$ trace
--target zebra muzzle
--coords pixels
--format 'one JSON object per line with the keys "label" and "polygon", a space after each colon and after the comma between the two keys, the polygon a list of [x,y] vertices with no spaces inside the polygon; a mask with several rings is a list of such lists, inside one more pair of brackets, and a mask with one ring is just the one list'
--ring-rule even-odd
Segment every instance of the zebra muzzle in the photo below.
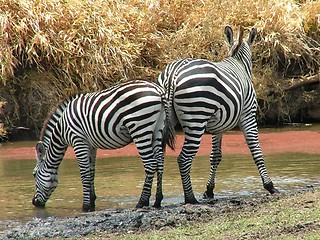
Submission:
{"label": "zebra muzzle", "polygon": [[39,201],[36,199],[35,200],[35,196],[32,200],[32,204],[36,207],[40,208],[44,208],[45,207],[45,203],[43,203]]}

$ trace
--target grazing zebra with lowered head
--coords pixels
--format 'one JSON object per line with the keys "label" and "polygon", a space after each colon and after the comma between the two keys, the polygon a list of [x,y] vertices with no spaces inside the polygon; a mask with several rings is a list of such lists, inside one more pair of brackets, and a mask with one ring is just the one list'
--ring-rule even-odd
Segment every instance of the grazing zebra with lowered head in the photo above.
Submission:
{"label": "grazing zebra with lowered head", "polygon": [[172,150],[174,146],[174,129],[169,119],[168,104],[162,88],[154,83],[140,80],[129,82],[98,92],[77,95],[62,102],[44,124],[40,140],[36,147],[37,163],[34,172],[36,187],[35,193],[32,203],[37,207],[44,207],[46,202],[58,184],[58,168],[68,147],[73,147],[79,165],[83,189],[83,212],[94,211],[96,198],[94,186],[95,164],[96,153],[97,149],[115,149],[123,147],[132,142],[136,145],[145,169],[145,181],[139,202],[136,207],[148,206],[154,174],[157,172],[157,186],[155,207],[160,207],[163,198],[162,189],[162,180],[164,160],[164,150],[167,143]]}
{"label": "grazing zebra with lowered head", "polygon": [[257,105],[255,92],[252,82],[252,57],[251,46],[256,36],[257,32],[255,28],[252,29],[247,40],[243,40],[243,34],[244,30],[240,28],[239,38],[237,42],[233,40],[233,31],[228,25],[225,29],[225,34],[230,47],[229,57],[222,61],[214,63],[203,59],[184,59],[175,61],[167,66],[163,72],[158,76],[158,84],[166,90],[166,95],[169,101],[171,112],[171,118],[174,124],[180,123],[185,135],[184,145],[178,158],[178,162],[185,198],[185,203],[198,203],[193,193],[190,177],[190,173],[192,161],[198,150],[202,136],[206,132],[212,133],[212,150],[210,157],[211,169],[206,191],[203,195],[208,198],[214,198],[213,190],[215,186],[215,174],[217,167],[221,160],[222,156],[221,145],[222,137],[222,133],[235,127],[239,126],[243,133],[256,165],[259,171],[265,189],[272,194],[278,191],[274,187],[265,167],[263,154],[260,147],[258,137],[258,130],[256,120],[256,109]]}

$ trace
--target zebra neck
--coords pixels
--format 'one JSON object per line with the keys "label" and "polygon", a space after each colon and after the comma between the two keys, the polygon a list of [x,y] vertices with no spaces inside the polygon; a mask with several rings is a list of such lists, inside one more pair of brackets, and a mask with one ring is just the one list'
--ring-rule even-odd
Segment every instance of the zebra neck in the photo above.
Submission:
{"label": "zebra neck", "polygon": [[247,76],[247,77],[251,82],[252,72],[251,68],[252,64],[245,64],[244,62],[237,58],[233,57],[228,57],[230,58],[227,58],[223,61],[219,63],[218,64],[219,68],[220,68],[230,73],[237,73],[241,72],[242,74],[242,76]]}
{"label": "zebra neck", "polygon": [[59,147],[53,147],[50,143],[46,158],[45,159],[45,163],[44,163],[47,169],[50,169],[50,172],[55,173],[58,171],[58,168],[64,156],[67,149],[67,146],[62,146],[58,148]]}

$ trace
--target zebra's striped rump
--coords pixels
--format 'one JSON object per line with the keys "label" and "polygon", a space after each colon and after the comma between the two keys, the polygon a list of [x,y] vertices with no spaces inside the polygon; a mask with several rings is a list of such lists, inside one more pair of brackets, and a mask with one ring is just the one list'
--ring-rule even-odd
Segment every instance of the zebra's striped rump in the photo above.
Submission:
{"label": "zebra's striped rump", "polygon": [[168,103],[161,88],[156,84],[141,80],[128,82],[103,91],[77,95],[63,102],[58,107],[45,123],[41,140],[37,145],[37,164],[35,169],[36,191],[33,201],[34,206],[44,206],[46,202],[57,185],[58,168],[68,146],[72,146],[77,158],[83,186],[83,211],[94,211],[96,197],[94,187],[95,161],[97,148],[104,149],[118,149],[132,142],[135,143],[145,168],[146,176],[144,187],[137,207],[149,206],[153,176],[157,171],[158,177],[158,183],[155,207],[160,207],[162,196],[162,181],[164,154],[164,149],[166,144],[174,148],[174,129],[169,119]]}
{"label": "zebra's striped rump", "polygon": [[218,133],[225,130],[227,127],[231,128],[237,125],[243,108],[242,103],[244,100],[243,87],[235,77],[230,77],[225,71],[221,71],[215,64],[203,59],[186,59],[184,64],[180,69],[176,71],[175,78],[175,89],[173,106],[178,120],[182,127],[186,131],[190,131],[205,128],[207,132],[214,133]]}

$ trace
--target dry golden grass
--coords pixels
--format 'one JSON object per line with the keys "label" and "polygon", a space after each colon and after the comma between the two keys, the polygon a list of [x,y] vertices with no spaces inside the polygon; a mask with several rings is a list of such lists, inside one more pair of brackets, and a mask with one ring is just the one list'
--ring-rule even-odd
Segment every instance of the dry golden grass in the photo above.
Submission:
{"label": "dry golden grass", "polygon": [[[319,26],[320,2],[307,0],[302,1],[288,0],[259,0],[255,1],[243,0],[222,1],[218,0],[175,0],[171,1],[157,0],[0,0],[0,60],[1,64],[0,79],[1,85],[13,88],[17,85],[23,90],[47,94],[41,87],[43,83],[54,91],[53,97],[59,99],[76,92],[97,90],[130,78],[139,77],[154,80],[166,64],[178,58],[187,57],[205,58],[217,62],[226,56],[227,50],[222,32],[225,25],[230,25],[237,29],[240,24],[247,28],[257,27],[259,32],[258,38],[253,50],[255,83],[259,98],[269,101],[267,95],[271,88],[281,90],[284,83],[281,79],[296,72],[304,75],[313,74],[319,70],[320,48],[320,33]],[[52,75],[52,79],[30,79],[30,71]],[[50,105],[51,101],[44,95],[42,99],[45,105]],[[37,119],[38,115],[30,112],[32,119]],[[39,96],[32,100],[32,93],[30,101],[40,101]]]}

